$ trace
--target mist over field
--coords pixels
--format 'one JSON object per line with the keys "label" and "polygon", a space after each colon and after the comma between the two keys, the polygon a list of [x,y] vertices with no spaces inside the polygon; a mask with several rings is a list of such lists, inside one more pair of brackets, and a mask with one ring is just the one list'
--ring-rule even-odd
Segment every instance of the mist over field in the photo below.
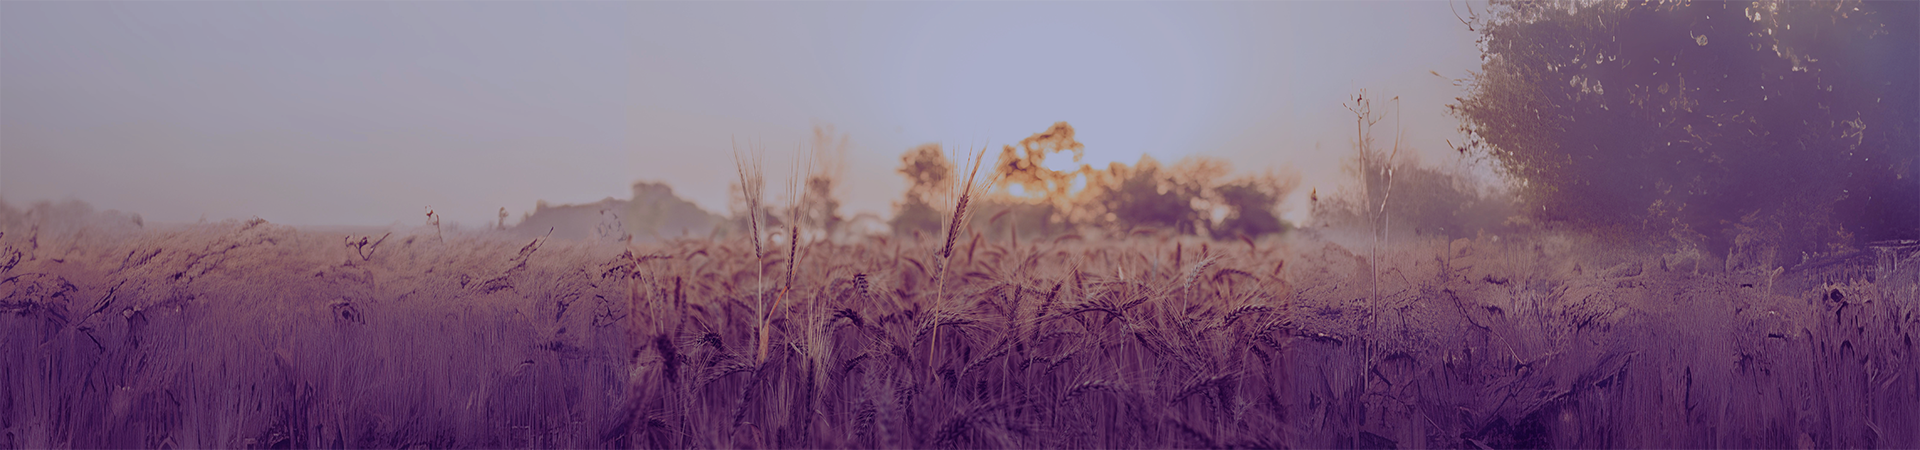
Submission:
{"label": "mist over field", "polygon": [[1458,3],[1050,4],[326,3],[0,3],[0,448],[1920,448],[1920,141],[1920,4],[1905,2],[1492,2]]}

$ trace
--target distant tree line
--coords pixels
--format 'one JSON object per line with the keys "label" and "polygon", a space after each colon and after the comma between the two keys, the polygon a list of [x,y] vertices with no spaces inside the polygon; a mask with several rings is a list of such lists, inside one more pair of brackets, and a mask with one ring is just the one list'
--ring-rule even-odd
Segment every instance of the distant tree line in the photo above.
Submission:
{"label": "distant tree line", "polygon": [[[1067,233],[1096,233],[1114,235],[1143,231],[1171,234],[1208,236],[1221,239],[1254,238],[1287,230],[1291,225],[1280,219],[1279,202],[1300,183],[1297,174],[1274,172],[1234,175],[1226,161],[1205,157],[1188,157],[1168,166],[1144,154],[1133,166],[1114,162],[1104,169],[1082,164],[1071,170],[1048,169],[1046,158],[1068,152],[1076,163],[1084,156],[1084,145],[1075,140],[1072,125],[1062,121],[1013,145],[1004,145],[992,169],[1000,181],[975,212],[975,229],[989,236],[1055,236]],[[925,144],[903,154],[898,171],[910,182],[906,195],[896,206],[890,226],[896,235],[937,235],[955,199],[949,198],[957,167],[939,144]]]}

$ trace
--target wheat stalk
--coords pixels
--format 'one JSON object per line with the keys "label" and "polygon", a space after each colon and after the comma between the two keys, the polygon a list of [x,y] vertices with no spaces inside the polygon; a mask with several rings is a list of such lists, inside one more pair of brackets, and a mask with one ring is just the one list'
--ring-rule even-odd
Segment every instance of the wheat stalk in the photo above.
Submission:
{"label": "wheat stalk", "polygon": [[[760,163],[757,154],[752,156],[752,163],[748,162],[749,157],[742,155],[736,145],[734,155],[737,172],[740,178],[742,194],[747,204],[750,234],[749,239],[753,244],[756,269],[757,273],[754,291],[756,309],[764,316],[769,311],[765,304],[765,278],[764,249],[761,241],[758,218],[760,209],[760,186],[763,181]],[[765,320],[763,318],[757,331],[757,339],[760,343],[757,362],[764,362],[768,337]]]}
{"label": "wheat stalk", "polygon": [[929,312],[929,318],[932,324],[932,333],[928,357],[928,369],[930,376],[938,376],[933,374],[938,343],[939,311],[944,298],[944,288],[957,237],[966,222],[967,210],[975,187],[984,192],[993,185],[996,179],[991,173],[984,186],[976,186],[975,182],[979,168],[986,152],[984,148],[975,155],[969,170],[969,175],[960,189],[960,194],[950,221],[944,244],[937,254],[940,258],[934,281],[936,294]]}

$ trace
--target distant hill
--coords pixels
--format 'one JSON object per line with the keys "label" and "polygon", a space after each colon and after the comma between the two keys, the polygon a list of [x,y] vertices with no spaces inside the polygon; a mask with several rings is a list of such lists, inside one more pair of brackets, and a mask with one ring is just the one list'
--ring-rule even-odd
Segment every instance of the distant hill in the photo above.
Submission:
{"label": "distant hill", "polygon": [[525,236],[545,235],[551,228],[553,236],[568,239],[617,239],[622,230],[639,242],[663,240],[682,236],[705,237],[724,220],[721,216],[707,212],[693,203],[676,196],[671,187],[663,183],[638,182],[633,185],[631,199],[621,200],[609,197],[594,203],[550,205],[543,201],[518,224],[510,228],[513,233]]}
{"label": "distant hill", "polygon": [[141,229],[146,225],[140,215],[113,210],[97,211],[88,203],[76,200],[67,200],[57,203],[46,201],[35,202],[24,209],[18,209],[0,198],[0,233],[11,232],[30,232],[37,229],[39,233],[71,233],[86,229],[92,229],[99,232],[122,233]]}

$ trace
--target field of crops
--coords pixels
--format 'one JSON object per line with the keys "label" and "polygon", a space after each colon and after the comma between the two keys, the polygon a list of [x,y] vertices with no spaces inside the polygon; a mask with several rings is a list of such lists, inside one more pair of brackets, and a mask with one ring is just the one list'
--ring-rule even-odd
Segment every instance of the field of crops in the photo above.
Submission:
{"label": "field of crops", "polygon": [[78,447],[1091,448],[1920,447],[1920,358],[1912,341],[1920,329],[1920,261],[1903,254],[1871,273],[1836,278],[1795,270],[1733,270],[1712,256],[1628,253],[1577,235],[1545,233],[1444,241],[1411,238],[1382,243],[1306,231],[1263,240],[1205,241],[1140,231],[1124,238],[958,239],[950,255],[937,255],[941,241],[892,238],[792,244],[776,236],[761,250],[745,239],[631,245],[415,230],[354,234],[233,221],[132,231],[8,232],[0,238],[0,448]]}

